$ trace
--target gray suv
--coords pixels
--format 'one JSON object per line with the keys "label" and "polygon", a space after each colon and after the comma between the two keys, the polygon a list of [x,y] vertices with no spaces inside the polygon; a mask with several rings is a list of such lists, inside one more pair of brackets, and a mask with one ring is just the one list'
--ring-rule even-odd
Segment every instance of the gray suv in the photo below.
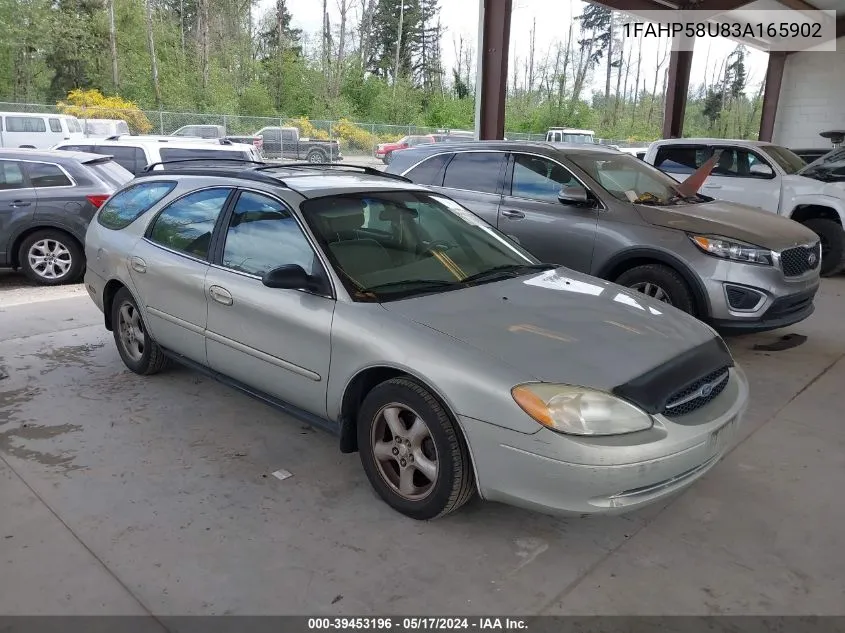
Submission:
{"label": "gray suv", "polygon": [[718,201],[702,195],[682,196],[677,192],[678,182],[640,160],[616,150],[594,145],[552,145],[547,143],[475,142],[462,144],[425,146],[396,152],[387,171],[444,192],[517,241],[541,261],[555,263],[630,287],[694,315],[723,331],[761,331],[787,326],[807,318],[814,310],[813,300],[819,285],[820,244],[817,235],[796,222],[742,205]]}
{"label": "gray suv", "polygon": [[56,285],[79,280],[85,269],[83,246],[88,223],[99,207],[119,188],[132,179],[132,175],[108,156],[84,153],[17,149],[0,151],[0,266],[19,269],[32,280],[43,285]]}

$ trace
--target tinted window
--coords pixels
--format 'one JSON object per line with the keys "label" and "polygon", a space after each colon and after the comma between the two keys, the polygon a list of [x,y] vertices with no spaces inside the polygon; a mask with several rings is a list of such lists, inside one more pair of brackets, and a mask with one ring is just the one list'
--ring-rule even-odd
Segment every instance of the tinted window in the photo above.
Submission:
{"label": "tinted window", "polygon": [[112,160],[97,161],[99,162],[85,164],[85,167],[95,175],[95,177],[116,189],[121,187],[132,179],[133,175],[127,170]]}
{"label": "tinted window", "polygon": [[114,195],[102,208],[98,216],[98,222],[104,227],[116,230],[124,228],[130,224],[166,196],[174,188],[176,183],[170,182],[146,182],[128,188]]}
{"label": "tinted window", "polygon": [[46,124],[43,118],[37,117],[13,116],[6,116],[6,131],[11,132],[46,132]]}
{"label": "tinted window", "polygon": [[147,163],[144,152],[140,148],[128,146],[99,146],[94,150],[99,154],[112,156],[115,162],[125,169],[134,174],[140,173]]}
{"label": "tinted window", "polygon": [[497,193],[499,177],[503,160],[505,154],[497,152],[470,152],[456,154],[446,169],[443,186],[452,188],[491,193]]}
{"label": "tinted window", "polygon": [[73,184],[67,176],[57,165],[45,163],[28,163],[27,169],[29,173],[29,177],[33,187],[51,187],[70,186]]}
{"label": "tinted window", "polygon": [[771,168],[769,164],[754,153],[744,149],[734,148],[716,148],[716,151],[721,151],[719,158],[711,173],[714,176],[742,177],[749,178],[761,177],[750,172],[750,168],[754,165],[762,165]]}
{"label": "tinted window", "polygon": [[234,210],[226,238],[223,255],[223,265],[232,269],[260,276],[282,265],[299,264],[310,274],[317,274],[319,263],[313,249],[295,219],[287,209],[277,201],[263,195],[250,192],[242,192]]}
{"label": "tinted window", "polygon": [[229,188],[218,188],[194,192],[177,200],[163,210],[154,221],[150,234],[151,240],[168,248],[203,259],[207,256],[214,225],[231,191]]}
{"label": "tinted window", "polygon": [[443,182],[443,168],[451,156],[450,154],[440,154],[427,159],[412,169],[405,175],[415,183],[428,185],[441,186]]}
{"label": "tinted window", "polygon": [[516,154],[514,158],[514,168],[513,173],[511,195],[524,198],[558,203],[558,195],[562,186],[568,184],[579,184],[567,170],[560,165],[548,159],[528,155]]}
{"label": "tinted window", "polygon": [[[225,159],[248,160],[252,158],[245,152],[233,150],[219,150],[184,148],[160,148],[161,161],[168,161],[194,159],[201,159],[218,160]],[[186,168],[196,167],[199,163],[188,163],[182,166]]]}
{"label": "tinted window", "polygon": [[57,132],[57,133],[62,131],[61,123],[59,119],[51,118],[49,121],[50,128],[52,132]]}
{"label": "tinted window", "polygon": [[92,146],[88,145],[65,145],[57,148],[57,149],[63,151],[75,151],[91,153],[96,153],[96,149]]}
{"label": "tinted window", "polygon": [[710,148],[704,147],[664,146],[658,149],[655,161],[655,167],[668,173],[691,174],[707,160],[711,155]]}
{"label": "tinted window", "polygon": [[23,172],[21,168],[21,164],[15,161],[0,160],[0,190],[18,189],[25,187]]}

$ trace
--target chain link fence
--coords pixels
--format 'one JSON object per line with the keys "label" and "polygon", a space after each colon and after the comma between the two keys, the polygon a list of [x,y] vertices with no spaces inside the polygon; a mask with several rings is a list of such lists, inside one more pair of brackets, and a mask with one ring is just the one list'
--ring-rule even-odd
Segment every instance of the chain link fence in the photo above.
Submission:
{"label": "chain link fence", "polygon": [[[159,110],[128,110],[124,112],[109,108],[107,112],[96,107],[74,107],[72,111],[83,123],[87,119],[112,119],[121,118],[126,120],[133,134],[171,135],[185,127],[198,125],[223,127],[226,135],[243,136],[255,135],[266,127],[296,127],[302,139],[337,141],[342,154],[349,158],[373,157],[379,144],[400,141],[404,136],[439,134],[446,134],[453,131],[423,126],[354,122],[346,119],[334,120],[313,120],[303,117],[263,117],[217,114],[174,112]],[[0,111],[38,113],[63,113],[57,105],[0,102]],[[540,141],[545,140],[545,133],[505,132],[507,140]],[[616,139],[596,139],[599,143],[628,147],[648,144]]]}

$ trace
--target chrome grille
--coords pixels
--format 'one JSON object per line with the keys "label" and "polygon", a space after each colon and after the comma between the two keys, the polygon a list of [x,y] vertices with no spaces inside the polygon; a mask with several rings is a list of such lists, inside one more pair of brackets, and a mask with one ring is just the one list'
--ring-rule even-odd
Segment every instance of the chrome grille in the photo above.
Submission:
{"label": "chrome grille", "polygon": [[726,366],[704,376],[670,397],[664,409],[664,414],[668,417],[678,417],[691,413],[715,399],[724,389],[728,383],[729,373],[729,367]]}
{"label": "chrome grille", "polygon": [[820,265],[821,259],[821,247],[819,242],[812,246],[800,246],[784,250],[780,255],[782,269],[785,277],[791,277],[798,276],[815,269]]}

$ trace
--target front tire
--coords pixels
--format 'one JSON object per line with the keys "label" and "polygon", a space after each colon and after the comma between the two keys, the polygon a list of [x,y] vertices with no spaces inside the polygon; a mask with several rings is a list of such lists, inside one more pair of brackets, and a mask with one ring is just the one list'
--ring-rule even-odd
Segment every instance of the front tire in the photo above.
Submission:
{"label": "front tire", "polygon": [[325,163],[329,162],[326,156],[322,151],[317,150],[313,150],[307,154],[307,162],[315,164]]}
{"label": "front tire", "polygon": [[120,355],[127,368],[140,375],[151,375],[159,372],[165,367],[167,359],[159,345],[155,341],[147,330],[135,300],[126,288],[121,288],[115,296],[112,305],[112,314],[113,334]]}
{"label": "front tire", "polygon": [[805,226],[817,234],[821,242],[822,248],[822,260],[820,270],[821,276],[831,276],[845,269],[845,229],[838,223],[832,220],[823,218],[814,218],[802,222]]}
{"label": "front tire", "polygon": [[21,270],[30,280],[43,285],[54,286],[77,281],[83,273],[85,266],[84,253],[75,239],[63,231],[52,229],[38,230],[25,238],[21,244],[18,255]]}
{"label": "front tire", "polygon": [[414,380],[407,378],[394,378],[378,385],[368,393],[359,411],[357,425],[358,443],[362,465],[372,486],[385,502],[399,512],[417,520],[429,520],[449,514],[464,505],[475,493],[475,483],[468,449],[449,413],[430,392]]}
{"label": "front tire", "polygon": [[640,292],[695,316],[694,298],[689,287],[681,275],[671,268],[660,264],[648,264],[635,267],[621,274],[614,282],[618,284]]}

